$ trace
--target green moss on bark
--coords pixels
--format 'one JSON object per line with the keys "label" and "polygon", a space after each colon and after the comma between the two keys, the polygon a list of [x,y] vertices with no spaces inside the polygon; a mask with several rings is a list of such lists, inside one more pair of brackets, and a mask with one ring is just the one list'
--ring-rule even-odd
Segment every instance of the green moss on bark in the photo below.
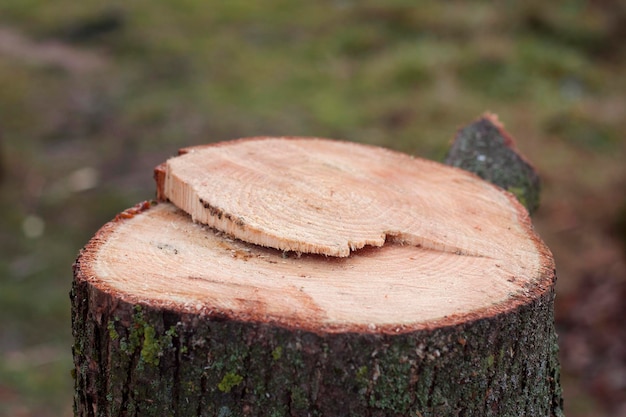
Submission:
{"label": "green moss on bark", "polygon": [[242,376],[236,373],[232,372],[227,372],[222,379],[218,385],[218,389],[223,392],[228,393],[236,386],[240,384],[243,380]]}
{"label": "green moss on bark", "polygon": [[241,323],[135,306],[110,297],[83,282],[75,282],[72,290],[74,349],[76,384],[75,407],[77,416],[299,416],[400,416],[413,415],[430,416],[453,415],[478,416],[562,416],[556,337],[553,326],[552,293],[548,292],[535,301],[510,313],[453,327],[395,335],[349,334],[316,334],[279,328],[267,324]]}

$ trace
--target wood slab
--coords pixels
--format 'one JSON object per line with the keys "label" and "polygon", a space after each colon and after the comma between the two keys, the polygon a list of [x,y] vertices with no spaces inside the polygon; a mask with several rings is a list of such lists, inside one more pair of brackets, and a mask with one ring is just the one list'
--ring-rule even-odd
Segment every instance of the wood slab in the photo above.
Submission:
{"label": "wood slab", "polygon": [[526,239],[529,222],[524,209],[512,197],[474,175],[441,164],[385,149],[354,143],[315,138],[272,138],[260,137],[183,149],[180,154],[155,169],[158,199],[168,200],[192,216],[193,220],[210,226],[244,241],[281,250],[344,257],[365,246],[381,246],[388,240],[451,253],[500,259],[507,256],[504,251]]}

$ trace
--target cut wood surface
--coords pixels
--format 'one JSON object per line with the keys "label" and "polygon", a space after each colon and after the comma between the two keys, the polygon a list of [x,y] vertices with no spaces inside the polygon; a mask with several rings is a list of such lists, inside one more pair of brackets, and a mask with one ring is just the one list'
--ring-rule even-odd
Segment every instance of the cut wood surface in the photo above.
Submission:
{"label": "cut wood surface", "polygon": [[500,259],[508,256],[505,249],[514,246],[519,248],[519,253],[532,252],[534,243],[528,240],[528,222],[519,206],[511,202],[511,198],[475,176],[429,161],[384,149],[354,143],[308,138],[253,138],[181,150],[183,155],[170,159],[156,170],[158,197],[170,201],[191,215],[193,220],[216,228],[244,241],[283,250],[346,257],[353,250],[369,245],[382,246],[388,239],[439,251]]}
{"label": "cut wood surface", "polygon": [[[246,243],[190,221],[188,216],[169,203],[161,204],[127,220],[109,223],[82,255],[90,259],[84,275],[100,288],[116,293],[119,298],[181,311],[227,317],[238,320],[279,323],[283,326],[318,331],[403,332],[436,325],[455,323],[485,315],[495,315],[533,297],[551,284],[553,266],[546,250],[532,237],[528,238],[531,245],[520,245],[530,253],[511,247],[501,249],[511,253],[510,259],[463,255],[408,245],[394,244],[360,250],[345,259],[306,254],[286,256],[283,252]],[[526,260],[528,264],[520,265],[518,258]]]}
{"label": "cut wood surface", "polygon": [[[91,256],[89,275],[122,297],[184,311],[206,312],[235,319],[268,322],[315,331],[411,331],[441,321],[451,323],[512,308],[551,285],[553,265],[551,254],[534,232],[526,211],[509,195],[467,172],[375,147],[319,139],[253,139],[185,150],[182,156],[169,160],[158,192],[199,220],[227,230],[225,234],[190,220],[188,214],[165,202],[131,219],[106,226],[84,256]],[[298,249],[299,253],[288,253],[245,242],[273,232],[281,249]],[[303,253],[321,252],[318,248],[341,249],[339,258]],[[366,243],[383,247],[367,247],[349,253],[348,246],[359,247]],[[385,245],[386,232],[396,237]],[[242,236],[236,232],[255,230]]]}

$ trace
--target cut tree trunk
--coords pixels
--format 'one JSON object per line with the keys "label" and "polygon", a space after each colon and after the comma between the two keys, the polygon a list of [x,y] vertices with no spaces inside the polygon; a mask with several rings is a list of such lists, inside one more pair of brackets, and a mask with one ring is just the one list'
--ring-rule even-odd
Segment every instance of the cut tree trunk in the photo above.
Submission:
{"label": "cut tree trunk", "polygon": [[95,235],[77,259],[71,296],[76,374],[75,414],[83,416],[562,416],[556,337],[553,316],[555,274],[552,254],[534,232],[526,210],[511,195],[465,171],[375,147],[327,140],[294,138],[256,138],[186,149],[156,169],[158,203],[143,203],[118,215]]}

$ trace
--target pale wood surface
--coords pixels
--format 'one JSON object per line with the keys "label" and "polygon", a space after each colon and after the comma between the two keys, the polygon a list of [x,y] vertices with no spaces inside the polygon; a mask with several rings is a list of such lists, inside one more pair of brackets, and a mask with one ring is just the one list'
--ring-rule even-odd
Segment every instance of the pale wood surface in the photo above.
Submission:
{"label": "pale wood surface", "polygon": [[512,245],[519,246],[527,238],[524,228],[511,227],[524,217],[523,211],[512,199],[489,184],[463,171],[389,150],[354,143],[317,139],[295,138],[254,138],[182,150],[184,154],[171,159],[157,169],[159,196],[170,201],[191,215],[193,220],[208,225],[245,241],[277,249],[345,257],[353,250],[369,245],[381,246],[389,239],[437,250],[468,255],[501,258],[504,250]]}
{"label": "pale wood surface", "polygon": [[187,215],[169,203],[161,203],[137,215],[107,224],[82,253],[83,276],[95,286],[124,300],[184,312],[221,316],[244,321],[274,322],[284,326],[319,331],[403,332],[437,325],[458,323],[479,317],[495,315],[525,302],[552,285],[553,267],[544,246],[532,238],[533,248],[523,252],[510,247],[508,258],[469,256],[399,244],[387,244],[380,248],[366,248],[344,258],[305,254],[285,257],[283,252],[245,243],[191,221]]}
{"label": "pale wood surface", "polygon": [[[196,220],[172,204],[165,201],[149,209],[146,205],[119,216],[117,220],[106,225],[85,249],[83,275],[97,287],[130,302],[245,321],[276,323],[282,326],[326,332],[355,331],[393,333],[460,323],[475,318],[493,316],[525,303],[552,288],[554,277],[553,256],[534,232],[526,211],[508,194],[466,172],[379,148],[324,140],[253,139],[189,149],[157,170],[159,192],[183,207],[188,202]],[[253,241],[260,236],[275,236],[279,250],[260,246],[232,237],[235,231],[253,229],[241,238]],[[319,247],[342,248],[337,257],[305,252],[323,252]],[[198,223],[211,223],[225,232]],[[179,185],[184,177],[191,186]],[[211,204],[194,204],[201,199]],[[360,250],[347,251],[368,244]]]}

